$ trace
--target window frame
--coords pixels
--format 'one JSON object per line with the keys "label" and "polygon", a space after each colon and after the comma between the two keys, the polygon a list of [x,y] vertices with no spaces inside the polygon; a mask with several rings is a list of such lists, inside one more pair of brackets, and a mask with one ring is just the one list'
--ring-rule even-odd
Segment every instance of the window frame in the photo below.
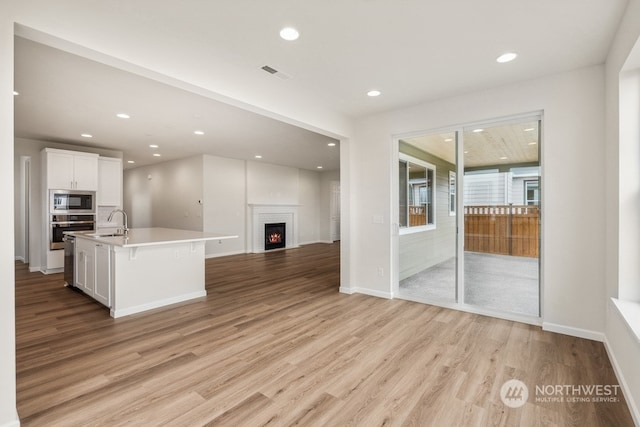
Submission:
{"label": "window frame", "polygon": [[[540,185],[539,180],[540,179],[537,178],[533,179],[527,179],[523,180],[524,186],[524,204],[527,206],[539,206],[540,204]],[[535,203],[530,204],[529,202],[528,193],[528,186],[530,183],[534,183],[537,185],[538,193],[538,199],[535,199],[531,201]]]}
{"label": "window frame", "polygon": [[[425,177],[428,181],[428,173],[430,169],[432,174],[431,197],[432,222],[424,225],[412,226],[409,225],[409,202],[410,198],[409,194],[410,190],[409,181],[409,168],[407,167],[406,187],[407,201],[405,216],[407,225],[405,226],[399,226],[399,234],[401,235],[427,231],[437,229],[437,211],[436,207],[437,199],[437,170],[436,165],[410,155],[400,152],[398,162],[413,163],[425,168]],[[429,217],[428,211],[426,214],[428,223]]]}

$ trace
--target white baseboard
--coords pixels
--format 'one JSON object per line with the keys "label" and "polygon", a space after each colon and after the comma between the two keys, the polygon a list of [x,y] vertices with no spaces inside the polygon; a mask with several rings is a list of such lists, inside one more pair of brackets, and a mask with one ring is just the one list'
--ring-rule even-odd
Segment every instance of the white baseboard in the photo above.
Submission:
{"label": "white baseboard", "polygon": [[149,303],[126,308],[117,310],[111,309],[110,313],[113,318],[117,318],[150,310],[198,298],[203,297],[207,295],[206,291],[202,290],[160,300],[154,301]]}
{"label": "white baseboard", "polygon": [[622,389],[623,394],[625,398],[626,402],[636,426],[640,426],[640,413],[639,409],[636,405],[624,376],[622,375],[622,371],[605,335],[604,344],[605,348],[610,361],[617,379]]}
{"label": "white baseboard", "polygon": [[24,263],[24,257],[20,256],[15,256],[15,260],[18,261],[20,261]]}
{"label": "white baseboard", "polygon": [[33,273],[36,272],[41,272],[41,270],[40,266],[34,266],[30,265],[29,268],[29,272]]}
{"label": "white baseboard", "polygon": [[16,411],[15,419],[13,420],[6,421],[2,421],[2,424],[0,424],[0,427],[20,427],[20,421],[18,415]]}
{"label": "white baseboard", "polygon": [[543,322],[542,325],[543,330],[562,334],[596,341],[600,342],[604,342],[605,338],[604,333],[561,325],[547,322]]}
{"label": "white baseboard", "polygon": [[222,257],[235,255],[244,254],[248,253],[244,250],[239,250],[237,251],[233,251],[221,253],[205,254],[205,259]]}
{"label": "white baseboard", "polygon": [[[39,271],[46,275],[53,274],[61,273],[64,272],[64,268],[49,269],[45,269],[39,268],[38,271]],[[31,272],[31,269],[30,270]]]}
{"label": "white baseboard", "polygon": [[393,299],[393,294],[389,292],[383,292],[369,289],[365,288],[352,287],[348,288],[344,287],[340,287],[339,292],[351,295],[351,294],[358,293],[371,296],[387,299]]}

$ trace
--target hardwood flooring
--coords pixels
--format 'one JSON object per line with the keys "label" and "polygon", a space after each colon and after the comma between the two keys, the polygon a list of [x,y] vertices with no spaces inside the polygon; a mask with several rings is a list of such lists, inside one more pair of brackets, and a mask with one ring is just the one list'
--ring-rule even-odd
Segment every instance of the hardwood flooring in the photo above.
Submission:
{"label": "hardwood flooring", "polygon": [[[62,275],[30,274],[24,264],[16,263],[17,393],[19,415],[23,426],[293,426],[630,426],[634,425],[620,390],[615,403],[536,402],[536,385],[618,385],[602,343],[545,332],[538,327],[410,302],[339,293],[339,245],[320,244],[264,254],[242,255],[206,260],[207,298],[113,320],[107,309],[85,296],[62,286]],[[501,403],[500,390],[503,382],[516,378],[528,385],[529,398],[522,408],[510,408]]]}

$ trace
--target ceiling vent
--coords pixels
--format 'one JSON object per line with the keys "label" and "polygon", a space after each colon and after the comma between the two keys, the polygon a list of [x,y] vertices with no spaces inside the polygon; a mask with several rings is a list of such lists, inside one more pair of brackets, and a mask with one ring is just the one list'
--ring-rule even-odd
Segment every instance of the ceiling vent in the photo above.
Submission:
{"label": "ceiling vent", "polygon": [[267,65],[263,66],[261,69],[272,75],[273,75],[283,80],[287,80],[291,78],[291,76],[287,74],[277,70]]}

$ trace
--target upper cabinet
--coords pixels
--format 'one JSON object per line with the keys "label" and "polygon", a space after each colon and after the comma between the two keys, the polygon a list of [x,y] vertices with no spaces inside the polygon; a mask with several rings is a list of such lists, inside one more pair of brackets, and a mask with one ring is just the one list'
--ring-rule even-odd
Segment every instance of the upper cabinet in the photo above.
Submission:
{"label": "upper cabinet", "polygon": [[122,160],[118,158],[100,157],[98,161],[98,181],[97,206],[122,206],[123,176],[123,169]]}
{"label": "upper cabinet", "polygon": [[61,189],[98,191],[98,155],[93,153],[86,153],[46,148],[43,152],[46,159],[46,172],[47,183],[46,187],[49,189]]}

